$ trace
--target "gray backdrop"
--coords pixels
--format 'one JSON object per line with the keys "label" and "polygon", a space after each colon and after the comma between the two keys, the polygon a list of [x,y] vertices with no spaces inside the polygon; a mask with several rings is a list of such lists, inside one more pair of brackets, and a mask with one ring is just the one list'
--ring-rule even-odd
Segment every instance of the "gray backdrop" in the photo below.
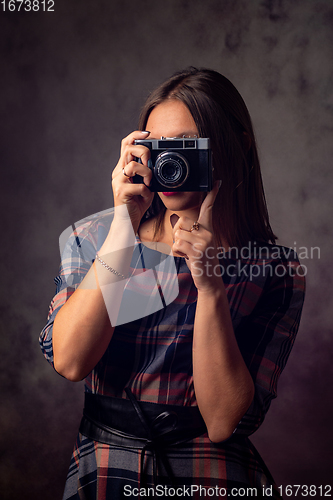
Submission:
{"label": "gray backdrop", "polygon": [[[120,139],[135,128],[140,106],[151,89],[176,70],[191,65],[215,68],[231,79],[243,96],[252,115],[259,143],[264,181],[272,225],[279,237],[279,243],[302,249],[302,263],[307,266],[307,295],[302,322],[295,346],[280,382],[278,399],[274,401],[265,422],[253,439],[279,485],[296,484],[329,484],[332,480],[332,327],[331,251],[332,235],[332,184],[333,72],[333,2],[329,0],[207,0],[203,1],[173,0],[159,1],[55,0],[54,12],[4,12],[1,2],[1,183],[2,187],[1,326],[1,494],[3,499],[60,500],[81,412],[83,385],[70,383],[53,372],[39,350],[38,335],[45,322],[49,302],[55,291],[53,281],[59,262],[58,239],[61,232],[74,221],[111,206],[110,173],[117,161]],[[311,247],[320,247],[315,253],[311,259]]]}

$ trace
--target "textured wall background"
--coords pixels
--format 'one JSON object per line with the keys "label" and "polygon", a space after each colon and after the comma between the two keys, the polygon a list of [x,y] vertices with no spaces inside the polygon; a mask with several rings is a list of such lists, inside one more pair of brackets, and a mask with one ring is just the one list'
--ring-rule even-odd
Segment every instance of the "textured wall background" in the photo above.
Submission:
{"label": "textured wall background", "polygon": [[78,219],[111,206],[110,173],[117,160],[120,139],[135,128],[140,106],[150,90],[174,71],[189,65],[212,67],[230,78],[242,94],[252,114],[260,147],[264,180],[272,223],[281,244],[307,248],[320,247],[320,257],[302,259],[308,270],[306,303],[299,335],[279,387],[279,397],[273,404],[265,422],[253,439],[279,484],[329,484],[332,480],[332,343],[332,279],[331,256],[332,232],[333,29],[333,3],[329,0],[169,0],[165,1],[55,0],[55,12],[4,12],[0,3],[1,77],[0,109],[1,113],[2,212],[1,221],[2,246],[1,269],[1,438],[2,455],[0,492],[4,500],[60,500],[81,412],[83,385],[70,383],[53,372],[40,353],[37,339],[45,321],[59,262],[58,238],[62,230]]}

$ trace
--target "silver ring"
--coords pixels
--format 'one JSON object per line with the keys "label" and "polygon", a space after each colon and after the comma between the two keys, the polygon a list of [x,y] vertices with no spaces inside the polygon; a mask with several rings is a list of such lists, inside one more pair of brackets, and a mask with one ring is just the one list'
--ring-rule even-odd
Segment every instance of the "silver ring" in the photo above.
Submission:
{"label": "silver ring", "polygon": [[126,174],[124,166],[122,169],[123,175],[129,178],[130,176]]}

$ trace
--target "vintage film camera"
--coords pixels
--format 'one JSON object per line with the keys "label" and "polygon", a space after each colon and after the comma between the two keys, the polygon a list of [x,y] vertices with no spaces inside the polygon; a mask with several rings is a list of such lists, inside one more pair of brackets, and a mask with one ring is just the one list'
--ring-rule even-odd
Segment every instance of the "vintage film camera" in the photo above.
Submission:
{"label": "vintage film camera", "polygon": [[[151,168],[153,172],[153,176],[150,187],[150,191],[157,192],[188,191],[210,191],[212,188],[212,157],[209,138],[163,138],[159,139],[152,139],[136,140],[134,144],[142,144],[151,150]],[[143,179],[140,175],[133,176],[133,183],[142,183]]]}

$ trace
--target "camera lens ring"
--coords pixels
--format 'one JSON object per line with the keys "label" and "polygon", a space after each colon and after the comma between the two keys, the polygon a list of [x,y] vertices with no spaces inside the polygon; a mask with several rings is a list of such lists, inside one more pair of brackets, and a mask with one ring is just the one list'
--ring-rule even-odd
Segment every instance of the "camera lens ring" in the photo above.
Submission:
{"label": "camera lens ring", "polygon": [[[176,152],[172,151],[164,151],[157,156],[154,168],[156,178],[161,185],[166,187],[174,189],[182,186],[187,179],[189,175],[189,164],[186,158],[182,155]],[[173,178],[169,180],[165,174],[167,172],[169,176]],[[172,176],[172,169],[176,170]],[[168,168],[168,172],[165,170]]]}

